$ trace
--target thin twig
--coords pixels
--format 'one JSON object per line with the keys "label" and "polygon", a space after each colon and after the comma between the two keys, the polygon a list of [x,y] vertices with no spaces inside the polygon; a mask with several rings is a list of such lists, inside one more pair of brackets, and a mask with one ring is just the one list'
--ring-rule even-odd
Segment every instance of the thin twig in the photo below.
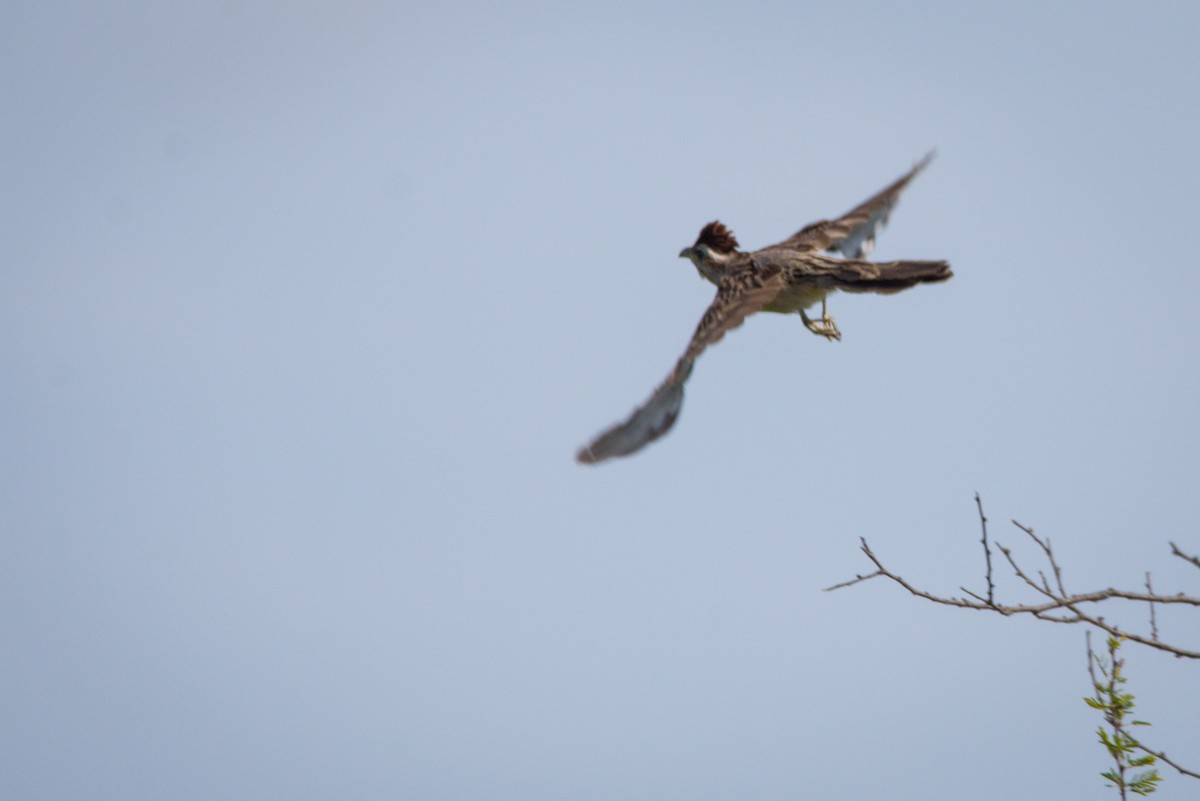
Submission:
{"label": "thin twig", "polygon": [[[1153,600],[1149,604],[1151,632],[1151,638],[1155,641],[1159,640],[1155,611],[1155,606]],[[1153,590],[1151,582],[1151,574],[1148,570],[1145,574],[1145,584],[1148,594],[1153,595]]]}
{"label": "thin twig", "polygon": [[827,592],[842,588],[851,586],[859,583],[885,574],[879,571],[875,571],[877,572],[865,575],[856,575],[853,579],[836,584],[826,588],[823,591]]}
{"label": "thin twig", "polygon": [[1044,540],[1037,537],[1032,528],[1023,525],[1014,519],[1011,522],[1029,536],[1043,551],[1054,572],[1059,593],[1064,596],[1067,594],[1064,588],[1062,580],[1062,572],[1054,557],[1049,537]]}
{"label": "thin twig", "polygon": [[1039,576],[1042,580],[1040,585],[1032,580],[1022,569],[1017,563],[1013,557],[1010,549],[998,545],[998,546],[1013,570],[1015,575],[1020,578],[1028,585],[1038,592],[1047,597],[1053,599],[1058,598],[1050,588],[1043,573],[1039,570]]}
{"label": "thin twig", "polygon": [[977,505],[982,531],[982,537],[981,541],[985,556],[986,568],[987,594],[987,598],[986,602],[990,605],[994,605],[994,595],[993,572],[991,553],[988,542],[987,521],[982,505],[980,495],[976,491],[975,500]]}
{"label": "thin twig", "polygon": [[1085,637],[1088,659],[1088,671],[1092,686],[1098,691],[1098,683],[1094,669],[1094,665],[1095,655],[1091,645],[1091,629],[1085,630]]}
{"label": "thin twig", "polygon": [[[1058,622],[1083,622],[1105,631],[1114,637],[1122,638],[1184,658],[1200,659],[1200,652],[1193,651],[1177,646],[1170,645],[1132,632],[1125,631],[1108,623],[1101,617],[1095,617],[1082,612],[1070,605],[1064,606],[1076,615],[1077,620],[1062,620]],[[1048,616],[1043,619],[1052,619]]]}
{"label": "thin twig", "polygon": [[1140,743],[1136,743],[1135,746],[1144,752],[1162,760],[1183,775],[1189,776],[1195,778],[1200,779],[1200,774],[1184,768],[1177,763],[1170,759],[1162,752],[1154,751]]}
{"label": "thin twig", "polygon": [[1172,554],[1189,562],[1198,568],[1200,568],[1200,557],[1186,554],[1181,550],[1178,547],[1174,542],[1170,542]]}
{"label": "thin twig", "polygon": [[960,589],[966,594],[989,607],[995,607],[994,602],[989,600],[966,588],[960,585]]}

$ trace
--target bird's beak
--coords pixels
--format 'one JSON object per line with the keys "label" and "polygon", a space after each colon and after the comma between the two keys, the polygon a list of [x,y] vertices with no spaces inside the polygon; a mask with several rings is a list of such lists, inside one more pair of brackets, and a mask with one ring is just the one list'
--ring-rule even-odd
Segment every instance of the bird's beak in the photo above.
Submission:
{"label": "bird's beak", "polygon": [[679,258],[690,258],[692,252],[692,248],[688,247],[683,248],[678,255]]}

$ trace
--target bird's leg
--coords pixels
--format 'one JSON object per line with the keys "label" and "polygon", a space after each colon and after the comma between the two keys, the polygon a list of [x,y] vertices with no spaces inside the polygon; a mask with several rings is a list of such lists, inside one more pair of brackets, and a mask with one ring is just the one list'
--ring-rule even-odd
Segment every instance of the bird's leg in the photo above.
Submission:
{"label": "bird's leg", "polygon": [[808,317],[803,309],[800,310],[800,315],[806,327],[815,334],[825,337],[828,340],[840,340],[841,336],[833,318],[829,317],[826,311],[826,302],[824,298],[822,300],[822,314],[820,320],[813,320]]}

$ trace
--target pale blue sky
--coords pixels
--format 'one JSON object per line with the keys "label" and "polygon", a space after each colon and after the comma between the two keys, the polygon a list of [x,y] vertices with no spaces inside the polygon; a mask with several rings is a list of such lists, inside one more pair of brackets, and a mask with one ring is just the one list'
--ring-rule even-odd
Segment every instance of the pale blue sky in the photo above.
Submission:
{"label": "pale blue sky", "polygon": [[[1074,590],[1137,585],[1148,568],[1164,591],[1197,587],[1166,541],[1200,551],[1195,485],[1200,472],[1199,269],[1192,241],[1200,182],[1200,7],[1192,3],[941,3],[711,4],[204,3],[3,4],[0,257],[2,773],[14,799],[991,799],[1104,797],[1080,630],[934,608],[879,582],[827,595],[821,588],[866,570],[859,536],[909,579],[946,594],[982,585],[973,492],[982,492],[998,539],[1034,560],[1007,520],[1015,517],[1053,539]],[[676,430],[635,458],[583,469],[573,450],[642,401],[676,359],[713,292],[676,253],[718,216],[751,248],[851,207],[901,174],[933,146],[940,155],[909,189],[874,255],[950,260],[955,279],[892,297],[833,297],[843,342],[829,345],[784,316],[756,316],[700,360]],[[1126,666],[1155,743],[1196,766],[1197,666],[1133,650]],[[1162,613],[1164,636],[1197,644],[1196,615]],[[1197,787],[1169,774],[1163,800],[1193,798]],[[1004,597],[1027,598],[1003,575]]]}

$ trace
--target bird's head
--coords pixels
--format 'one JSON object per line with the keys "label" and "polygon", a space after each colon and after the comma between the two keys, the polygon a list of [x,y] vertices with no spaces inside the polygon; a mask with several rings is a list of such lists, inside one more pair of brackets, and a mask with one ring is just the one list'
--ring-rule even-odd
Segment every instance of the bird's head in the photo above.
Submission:
{"label": "bird's head", "polygon": [[703,277],[714,282],[719,279],[724,265],[737,251],[738,243],[732,232],[720,221],[712,221],[702,228],[694,244],[681,250],[679,254],[679,258],[687,258],[692,262]]}

